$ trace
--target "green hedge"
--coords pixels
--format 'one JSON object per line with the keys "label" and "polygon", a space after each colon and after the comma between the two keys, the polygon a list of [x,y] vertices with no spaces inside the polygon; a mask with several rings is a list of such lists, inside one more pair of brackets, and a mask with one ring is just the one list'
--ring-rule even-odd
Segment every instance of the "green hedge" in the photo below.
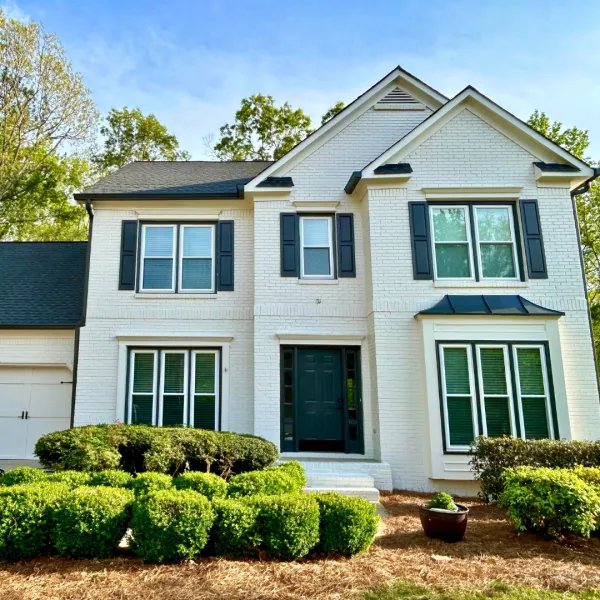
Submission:
{"label": "green hedge", "polygon": [[173,485],[173,479],[169,476],[161,473],[151,472],[145,472],[132,479],[130,486],[133,490],[136,496],[140,496],[155,491],[170,489]]}
{"label": "green hedge", "polygon": [[48,476],[46,481],[52,483],[63,483],[67,485],[72,489],[88,484],[90,480],[91,476],[89,473],[69,470],[58,471]]}
{"label": "green hedge", "polygon": [[217,498],[221,498],[227,496],[227,483],[224,479],[217,475],[209,473],[193,472],[189,472],[178,476],[172,481],[176,489],[190,489],[199,493],[210,499]]}
{"label": "green hedge", "polygon": [[280,463],[277,467],[270,467],[270,469],[277,469],[283,472],[292,478],[296,483],[299,490],[305,487],[307,483],[307,480],[305,470],[301,463],[297,461],[285,461]]}
{"label": "green hedge", "polygon": [[318,503],[310,494],[289,494],[266,496],[255,496],[247,499],[248,504],[258,509],[258,529],[263,545],[273,557],[287,560],[300,558],[308,554],[319,542],[319,532],[320,516]]}
{"label": "green hedge", "polygon": [[1,475],[1,484],[5,486],[19,485],[33,483],[39,483],[47,480],[47,475],[43,470],[30,467],[18,467]]}
{"label": "green hedge", "polygon": [[215,512],[215,519],[211,534],[211,547],[216,554],[227,554],[236,556],[244,554],[258,547],[262,541],[258,528],[258,510],[256,506],[232,499],[216,498],[213,501],[213,508]]}
{"label": "green hedge", "polygon": [[328,554],[354,555],[368,550],[375,538],[378,528],[379,518],[376,514],[376,506],[365,499],[354,497],[348,497],[333,493],[322,493],[313,496],[319,505],[320,515],[320,539],[319,546],[321,550]]}
{"label": "green hedge", "polygon": [[105,470],[93,474],[90,478],[88,485],[93,486],[102,486],[118,488],[130,488],[132,485],[133,479],[131,475],[125,471],[115,470]]}
{"label": "green hedge", "polygon": [[499,505],[505,508],[518,531],[532,531],[550,537],[558,537],[568,533],[589,537],[590,533],[596,528],[600,514],[600,495],[594,487],[578,477],[574,472],[566,469],[535,468],[529,467],[519,467],[505,471],[503,477],[504,489],[499,498]]}
{"label": "green hedge", "polygon": [[488,438],[479,437],[473,444],[471,450],[472,457],[471,464],[481,487],[480,496],[484,501],[494,500],[498,498],[503,489],[502,473],[507,469],[522,466],[558,468],[572,468],[579,464],[588,467],[600,467],[600,442],[596,442],[540,440],[524,440],[510,437]]}
{"label": "green hedge", "polygon": [[105,487],[82,487],[72,491],[63,498],[55,512],[56,523],[53,534],[54,544],[59,554],[70,557],[93,558],[102,558],[111,556],[116,550],[121,539],[125,535],[130,518],[131,507],[134,497],[130,490]]}
{"label": "green hedge", "polygon": [[210,501],[206,497],[191,490],[159,490],[142,497],[134,504],[132,524],[132,547],[135,553],[149,562],[171,562],[191,559],[198,555],[206,545],[209,538],[209,532],[215,517]]}
{"label": "green hedge", "polygon": [[50,546],[54,510],[59,503],[69,490],[68,486],[63,484],[36,483],[0,488],[0,557],[5,559],[20,560],[33,557],[47,550]]}
{"label": "green hedge", "polygon": [[42,436],[36,445],[35,452],[44,467],[87,471],[101,471],[109,469],[121,469],[133,474],[148,471],[154,471],[174,475],[190,470],[216,473],[226,478],[247,471],[263,469],[275,462],[278,456],[277,448],[274,444],[256,436],[187,428],[164,428],[139,425],[98,425],[72,428],[68,430]]}
{"label": "green hedge", "polygon": [[290,473],[284,468],[279,467],[271,469],[243,473],[232,477],[228,483],[228,496],[234,498],[238,498],[257,495],[277,495],[297,492],[303,487],[296,473]]}

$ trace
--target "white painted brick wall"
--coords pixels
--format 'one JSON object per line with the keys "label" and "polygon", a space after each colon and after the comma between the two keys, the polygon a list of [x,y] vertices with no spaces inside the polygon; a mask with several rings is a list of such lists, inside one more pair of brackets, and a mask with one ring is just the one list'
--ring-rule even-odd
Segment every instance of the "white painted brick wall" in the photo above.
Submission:
{"label": "white painted brick wall", "polygon": [[68,365],[72,370],[74,355],[74,330],[0,330],[0,366],[4,364],[17,365],[21,364],[40,365]]}
{"label": "white painted brick wall", "polygon": [[[523,198],[538,198],[550,278],[512,287],[473,287],[468,293],[515,293],[567,313],[560,325],[570,419],[575,438],[597,438],[600,431],[600,413],[570,197],[567,189],[537,188],[533,173],[533,156],[465,109],[408,156],[395,157],[411,163],[414,174],[405,188],[372,191],[362,200],[348,197],[342,190],[352,171],[360,169],[426,117],[429,113],[391,112],[368,110],[325,144],[317,144],[312,153],[276,175],[292,175],[295,185],[291,197],[275,197],[241,209],[228,208],[221,218],[233,218],[236,224],[235,293],[219,293],[213,299],[143,299],[117,289],[121,220],[135,218],[135,209],[114,203],[110,209],[98,207],[94,227],[87,326],[82,330],[76,423],[110,421],[115,418],[117,355],[117,335],[128,333],[155,335],[232,335],[230,374],[231,386],[230,430],[255,432],[279,444],[279,333],[304,333],[365,336],[362,356],[366,454],[391,463],[395,487],[430,490],[443,485],[426,477],[427,435],[425,394],[419,373],[423,371],[421,327],[412,316],[448,293],[466,293],[464,287],[444,288],[412,278],[407,201],[424,199],[420,188],[435,186],[523,186]],[[339,201],[338,211],[355,213],[357,278],[341,279],[333,285],[306,285],[293,278],[280,278],[279,213],[296,210],[290,200]],[[454,491],[473,491],[472,483],[455,483],[445,486]]]}

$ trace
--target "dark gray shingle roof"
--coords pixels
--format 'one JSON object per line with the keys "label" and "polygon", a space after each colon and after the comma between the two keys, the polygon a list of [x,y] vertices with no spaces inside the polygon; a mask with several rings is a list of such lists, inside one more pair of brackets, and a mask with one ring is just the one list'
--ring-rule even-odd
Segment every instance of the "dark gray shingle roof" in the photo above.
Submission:
{"label": "dark gray shingle roof", "polygon": [[382,165],[373,170],[375,174],[405,174],[412,173],[413,169],[409,163],[392,163],[388,164]]}
{"label": "dark gray shingle roof", "polygon": [[130,163],[99,181],[83,192],[75,195],[76,199],[94,198],[98,195],[112,196],[117,198],[182,196],[191,197],[238,197],[238,187],[247,183],[270,165],[273,161],[241,161],[235,162],[207,161],[145,161]]}
{"label": "dark gray shingle roof", "polygon": [[84,292],[87,242],[0,242],[0,327],[75,327],[82,323]]}
{"label": "dark gray shingle roof", "polygon": [[581,170],[571,165],[564,164],[558,163],[554,163],[534,162],[533,164],[543,171],[548,172],[578,172]]}
{"label": "dark gray shingle roof", "polygon": [[420,311],[417,315],[482,315],[505,316],[563,316],[562,312],[540,306],[518,295],[445,295],[440,301],[430,308]]}
{"label": "dark gray shingle roof", "polygon": [[292,178],[288,176],[278,177],[269,176],[259,183],[256,187],[292,187],[294,186]]}

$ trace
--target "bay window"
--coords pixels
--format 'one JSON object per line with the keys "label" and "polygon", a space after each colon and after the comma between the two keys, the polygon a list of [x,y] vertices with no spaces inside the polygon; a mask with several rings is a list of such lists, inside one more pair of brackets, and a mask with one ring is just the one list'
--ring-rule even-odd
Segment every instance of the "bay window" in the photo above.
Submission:
{"label": "bay window", "polygon": [[439,366],[444,439],[446,451],[464,452],[468,450],[471,442],[479,435],[494,437],[505,435],[530,439],[554,438],[557,434],[555,409],[550,387],[550,374],[548,365],[547,348],[544,343],[461,343],[443,342],[438,344],[438,362]]}
{"label": "bay window", "polygon": [[215,430],[219,428],[219,351],[211,349],[166,349],[131,349],[129,353],[129,374],[126,417],[127,423],[166,426],[188,426]]}

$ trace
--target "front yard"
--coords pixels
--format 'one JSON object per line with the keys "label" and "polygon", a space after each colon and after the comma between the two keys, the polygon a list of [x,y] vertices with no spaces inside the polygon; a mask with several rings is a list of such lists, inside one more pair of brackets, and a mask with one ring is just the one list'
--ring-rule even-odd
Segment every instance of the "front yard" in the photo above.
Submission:
{"label": "front yard", "polygon": [[[368,553],[349,559],[307,559],[297,562],[281,562],[269,559],[226,560],[222,558],[206,559],[180,565],[151,566],[131,557],[93,561],[46,558],[17,563],[4,563],[0,568],[0,591],[3,600],[132,600],[253,599],[359,598],[388,599],[392,598],[462,600],[478,600],[482,598],[525,598],[554,600],[558,595],[531,595],[521,590],[503,591],[503,587],[489,587],[493,581],[564,591],[580,592],[600,587],[600,538],[585,541],[575,538],[567,543],[545,541],[531,534],[517,535],[501,509],[475,502],[464,501],[471,508],[470,521],[464,542],[451,545],[428,539],[422,533],[417,507],[424,497],[413,494],[393,494],[381,498],[390,516],[385,521],[385,530]],[[399,579],[405,580],[390,590],[382,587]],[[580,598],[599,598],[585,594]],[[484,590],[483,596],[472,594]]]}

